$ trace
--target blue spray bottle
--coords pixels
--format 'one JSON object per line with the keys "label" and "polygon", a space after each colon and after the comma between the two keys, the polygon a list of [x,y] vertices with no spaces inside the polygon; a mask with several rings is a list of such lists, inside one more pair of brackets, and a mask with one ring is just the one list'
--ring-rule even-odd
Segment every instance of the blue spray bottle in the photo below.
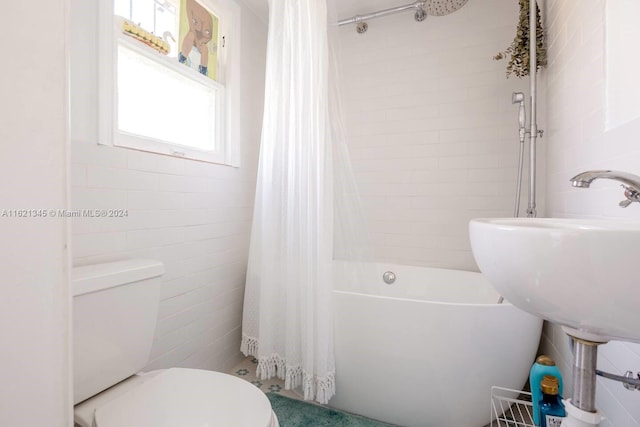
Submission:
{"label": "blue spray bottle", "polygon": [[542,355],[537,358],[530,371],[529,380],[532,394],[534,423],[536,426],[540,426],[540,401],[542,397],[541,383],[544,376],[552,376],[558,378],[558,392],[561,397],[563,393],[563,381],[559,370],[552,358]]}

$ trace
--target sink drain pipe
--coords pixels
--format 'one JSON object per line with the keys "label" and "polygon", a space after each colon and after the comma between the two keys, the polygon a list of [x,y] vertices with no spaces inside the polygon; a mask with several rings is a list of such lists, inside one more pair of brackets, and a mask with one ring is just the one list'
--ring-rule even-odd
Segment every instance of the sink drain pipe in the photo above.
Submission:
{"label": "sink drain pipe", "polygon": [[595,403],[596,381],[597,350],[600,343],[596,343],[576,338],[574,338],[573,384],[573,393],[571,403],[579,409],[592,413],[596,412]]}
{"label": "sink drain pipe", "polygon": [[563,421],[561,427],[595,427],[600,424],[602,417],[595,407],[596,377],[597,353],[598,345],[603,343],[584,340],[570,335],[573,341],[573,391],[572,398],[565,401],[565,405],[567,416]]}
{"label": "sink drain pipe", "polygon": [[616,375],[596,369],[597,363],[597,354],[598,346],[607,342],[594,342],[573,336],[568,329],[563,327],[572,340],[573,360],[573,393],[571,399],[564,400],[567,413],[567,417],[563,421],[561,427],[597,427],[603,418],[595,406],[596,375],[622,383],[626,389],[640,391],[640,372],[636,375],[631,371],[627,371],[624,376]]}

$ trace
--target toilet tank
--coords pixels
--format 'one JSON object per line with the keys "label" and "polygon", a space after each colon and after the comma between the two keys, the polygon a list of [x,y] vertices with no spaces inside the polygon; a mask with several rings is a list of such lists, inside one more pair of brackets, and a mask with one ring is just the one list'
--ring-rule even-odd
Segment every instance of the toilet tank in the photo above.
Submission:
{"label": "toilet tank", "polygon": [[142,259],[130,260],[76,267],[72,268],[74,373],[74,404],[86,399],[140,371],[148,362],[155,329],[159,302],[160,277],[164,272],[164,265],[158,261]]}

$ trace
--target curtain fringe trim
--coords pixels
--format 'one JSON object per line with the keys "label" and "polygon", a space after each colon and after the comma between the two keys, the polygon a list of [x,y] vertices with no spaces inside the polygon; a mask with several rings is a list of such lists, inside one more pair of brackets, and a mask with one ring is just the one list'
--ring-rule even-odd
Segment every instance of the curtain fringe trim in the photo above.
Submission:
{"label": "curtain fringe trim", "polygon": [[241,344],[241,352],[246,356],[254,356],[258,361],[258,365],[256,371],[256,376],[262,380],[267,380],[274,377],[280,378],[285,381],[285,389],[290,390],[301,386],[305,400],[314,400],[322,404],[327,404],[331,398],[335,393],[335,371],[329,372],[326,377],[321,378],[315,375],[307,373],[300,365],[288,365],[286,359],[277,354],[273,354],[270,356],[258,356],[258,339],[254,337],[250,337],[243,334]]}
{"label": "curtain fringe trim", "polygon": [[240,351],[246,356],[250,356],[257,357],[258,347],[258,342],[257,338],[247,336],[243,334],[242,337]]}

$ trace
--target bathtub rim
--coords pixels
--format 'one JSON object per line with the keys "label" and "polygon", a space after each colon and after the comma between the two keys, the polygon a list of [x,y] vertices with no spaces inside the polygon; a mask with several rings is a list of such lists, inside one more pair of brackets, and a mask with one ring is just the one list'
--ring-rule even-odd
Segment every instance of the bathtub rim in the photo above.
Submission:
{"label": "bathtub rim", "polygon": [[475,307],[511,307],[518,308],[505,299],[503,303],[469,303],[447,302],[412,298],[389,296],[370,294],[360,292],[335,289],[332,289],[333,293],[357,296],[370,298],[390,300],[395,301],[410,302],[441,305],[446,306],[455,306],[466,307],[470,306]]}

